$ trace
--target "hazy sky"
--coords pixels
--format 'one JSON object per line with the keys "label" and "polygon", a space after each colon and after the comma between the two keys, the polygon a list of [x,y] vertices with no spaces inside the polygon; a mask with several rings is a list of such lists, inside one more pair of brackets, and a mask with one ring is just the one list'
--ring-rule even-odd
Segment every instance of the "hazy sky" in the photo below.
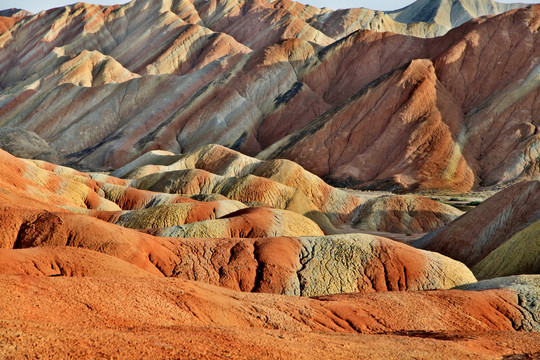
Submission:
{"label": "hazy sky", "polygon": [[[328,7],[334,9],[342,8],[363,7],[381,10],[392,10],[401,8],[413,2],[412,0],[385,0],[387,1],[374,0],[300,0],[300,2],[310,4],[319,7]],[[0,9],[13,8],[22,8],[35,13],[42,10],[74,3],[78,0],[0,0]],[[84,2],[99,4],[114,4],[128,2],[120,0],[87,0]],[[499,2],[509,3],[514,2],[537,3],[539,1],[515,0],[499,0]]]}

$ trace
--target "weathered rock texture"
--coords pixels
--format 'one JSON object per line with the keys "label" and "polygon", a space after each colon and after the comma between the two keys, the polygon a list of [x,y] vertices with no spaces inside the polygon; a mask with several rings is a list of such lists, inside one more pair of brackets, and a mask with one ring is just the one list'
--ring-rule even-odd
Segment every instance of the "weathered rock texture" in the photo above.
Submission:
{"label": "weathered rock texture", "polygon": [[[21,18],[0,35],[0,127],[18,127],[35,132],[56,150],[64,162],[95,169],[118,168],[153,149],[183,153],[204,144],[218,143],[253,156],[261,152],[260,158],[284,157],[295,161],[310,171],[339,183],[406,190],[424,188],[467,190],[473,187],[538,178],[538,91],[538,33],[540,6],[534,5],[495,16],[475,19],[435,40],[359,29],[349,22],[363,17],[357,11],[332,12],[287,1],[156,1],[136,0],[122,6],[101,7],[81,3]],[[471,16],[502,11],[508,7],[485,1],[470,2],[428,2],[434,19],[453,26]],[[426,2],[422,1],[393,15],[413,20],[426,15]],[[366,20],[378,29],[377,21],[368,14]],[[410,24],[407,31],[423,26]]]}
{"label": "weathered rock texture", "polygon": [[453,207],[421,196],[409,195],[382,196],[365,202],[359,210],[354,227],[359,230],[399,233],[415,233],[430,232],[445,226],[464,213]]}
{"label": "weathered rock texture", "polygon": [[[171,276],[219,285],[237,290],[308,296],[350,292],[365,292],[399,290],[444,289],[475,281],[475,277],[465,265],[440,255],[420,250],[385,238],[359,234],[327,237],[315,222],[295,212],[267,207],[251,207],[234,200],[200,201],[178,195],[151,192],[128,187],[125,180],[101,174],[87,174],[37,160],[20,160],[0,150],[4,170],[0,175],[0,224],[0,248],[5,249],[0,267],[7,274],[60,275],[99,275],[116,266],[118,270],[110,271],[111,276],[126,274],[132,265],[139,268],[133,275]],[[198,163],[208,166],[215,160],[217,165],[224,166],[217,154],[230,154],[232,159],[251,160],[258,170],[266,169],[268,164],[236,153],[221,147],[212,147],[213,151],[198,159]],[[326,193],[314,193],[311,197],[324,207],[324,196],[335,193],[331,200],[339,199],[339,191],[325,184]],[[344,199],[355,198],[348,194],[342,193]],[[182,159],[195,159],[189,154]],[[256,196],[245,201],[256,201]],[[234,173],[235,166],[227,170]],[[50,250],[31,250],[45,248]]]}
{"label": "weathered rock texture", "polygon": [[69,210],[89,215],[105,221],[111,222],[124,227],[136,229],[150,229],[174,226],[218,218],[247,207],[248,206],[236,201],[224,200],[219,201],[201,202],[196,201],[190,202],[175,203],[166,205],[156,205],[143,209],[113,212],[97,211],[88,211],[73,209]]}
{"label": "weathered rock texture", "polygon": [[471,290],[505,289],[513,291],[517,296],[517,300],[522,308],[525,309],[524,313],[524,318],[519,326],[527,330],[540,332],[540,304],[538,300],[540,297],[540,276],[528,275],[513,276],[482,281],[470,284],[459,286],[458,289]]}
{"label": "weathered rock texture", "polygon": [[[490,276],[518,274],[524,269],[537,270],[538,258],[538,234],[537,223],[540,218],[540,181],[530,181],[520,183],[501,191],[461,217],[457,219],[445,227],[413,243],[417,247],[439,252],[472,266],[478,265],[477,270],[481,273],[483,278]],[[524,265],[518,265],[522,260]],[[479,264],[484,259],[485,261]]]}
{"label": "weathered rock texture", "polygon": [[[158,276],[171,276],[201,281],[243,291],[255,291],[309,296],[358,291],[362,292],[448,288],[475,281],[474,276],[464,265],[438,254],[421,251],[400,243],[367,235],[344,235],[332,237],[241,239],[180,239],[155,237],[77,214],[42,212],[23,210],[12,205],[0,211],[0,218],[7,230],[1,233],[0,242],[1,248],[16,249],[26,249],[38,247],[75,247],[113,256]],[[27,260],[39,264],[49,261],[50,254],[33,253],[24,255]],[[20,262],[18,254],[14,251],[15,268]],[[78,273],[74,270],[65,274]]]}
{"label": "weathered rock texture", "polygon": [[24,158],[44,160],[50,162],[58,163],[60,159],[56,151],[49,146],[50,145],[33,132],[26,130],[20,129],[0,128],[0,149],[2,149],[17,157]]}
{"label": "weathered rock texture", "polygon": [[306,359],[349,358],[389,358],[404,359],[412,357],[436,359],[465,358],[489,359],[514,356],[535,358],[540,350],[539,333],[522,332],[531,319],[530,307],[517,299],[534,295],[534,290],[530,285],[517,289],[513,286],[481,291],[452,290],[423,292],[390,292],[370,294],[353,294],[310,299],[261,294],[245,294],[204,284],[173,279],[157,279],[22,277],[0,275],[0,307],[2,354],[8,357],[24,355],[60,357],[77,356],[83,357],[98,353],[104,356],[137,357],[182,357],[215,358],[226,356],[243,359],[277,357]]}

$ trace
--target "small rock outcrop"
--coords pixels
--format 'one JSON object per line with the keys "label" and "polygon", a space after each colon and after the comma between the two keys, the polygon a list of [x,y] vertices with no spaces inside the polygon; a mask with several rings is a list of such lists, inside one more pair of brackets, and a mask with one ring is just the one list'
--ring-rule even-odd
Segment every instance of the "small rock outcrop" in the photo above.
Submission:
{"label": "small rock outcrop", "polygon": [[60,162],[60,158],[57,152],[44,140],[34,133],[34,132],[22,129],[6,128],[0,128],[0,149],[2,149],[17,157],[31,159],[36,159],[56,163]]}
{"label": "small rock outcrop", "polygon": [[445,226],[463,214],[463,212],[453,207],[421,196],[409,195],[391,195],[380,197],[366,201],[359,210],[354,226],[357,230],[402,233],[417,233],[430,232]]}

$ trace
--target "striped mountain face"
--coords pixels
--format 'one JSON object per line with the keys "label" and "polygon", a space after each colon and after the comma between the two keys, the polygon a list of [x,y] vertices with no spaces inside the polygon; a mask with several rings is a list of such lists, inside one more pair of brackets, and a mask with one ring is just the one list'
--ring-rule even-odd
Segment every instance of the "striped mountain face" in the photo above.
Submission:
{"label": "striped mountain face", "polygon": [[[100,6],[81,3],[33,14],[15,8],[0,12],[0,342],[0,358],[116,358],[457,359],[532,359],[540,357],[540,159],[539,154],[540,72],[540,5],[502,4],[487,0],[421,0],[396,12],[321,9],[286,0],[134,0],[124,5]],[[476,190],[487,197],[486,187],[504,189],[466,213],[432,195]]]}
{"label": "striped mountain face", "polygon": [[[94,170],[117,169],[152,149],[183,153],[205,144],[219,144],[262,159],[286,158],[335,183],[374,189],[452,189],[457,191],[538,178],[538,91],[538,21],[540,8],[536,5],[510,10],[521,5],[505,5],[487,1],[420,1],[401,11],[375,15],[359,14],[366,9],[331,11],[288,1],[155,1],[137,0],[121,6],[96,6],[81,3],[32,15],[1,17],[0,52],[0,127],[29,131],[20,141],[35,143],[33,131],[47,143],[60,163]],[[431,26],[446,26],[440,38],[413,38],[407,31]],[[367,31],[374,17],[389,24],[388,32]],[[460,23],[475,16],[505,12],[501,14]],[[407,30],[390,25],[398,20]],[[431,22],[426,27],[417,21]]]}

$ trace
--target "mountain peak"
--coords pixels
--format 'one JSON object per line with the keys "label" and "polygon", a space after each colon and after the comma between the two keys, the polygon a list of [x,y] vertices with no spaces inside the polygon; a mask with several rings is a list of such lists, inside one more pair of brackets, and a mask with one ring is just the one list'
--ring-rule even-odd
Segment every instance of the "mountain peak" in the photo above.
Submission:
{"label": "mountain peak", "polygon": [[511,4],[500,3],[490,0],[418,0],[408,6],[394,11],[387,12],[388,15],[395,20],[404,23],[413,23],[420,22],[441,24],[449,29],[460,25],[474,18],[487,15],[496,15],[509,10],[527,6],[527,4],[521,3],[509,3]]}
{"label": "mountain peak", "polygon": [[0,10],[0,16],[5,17],[23,17],[33,15],[32,13],[26,10],[17,8],[9,8],[11,9]]}

